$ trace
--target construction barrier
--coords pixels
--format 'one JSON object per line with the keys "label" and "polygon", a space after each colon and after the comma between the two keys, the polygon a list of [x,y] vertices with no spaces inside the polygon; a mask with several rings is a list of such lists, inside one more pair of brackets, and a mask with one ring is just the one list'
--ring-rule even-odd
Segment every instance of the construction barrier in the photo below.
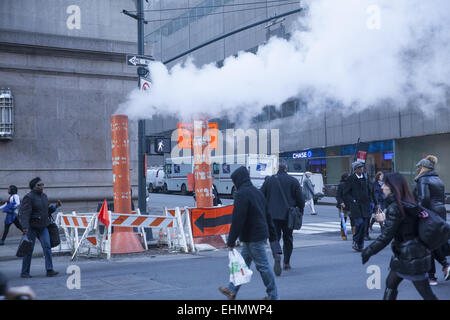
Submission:
{"label": "construction barrier", "polygon": [[[182,212],[178,207],[174,209],[167,209],[165,206],[164,211],[165,216],[177,217],[177,210],[179,211],[180,221],[175,227],[172,223],[165,228],[161,228],[159,232],[159,240],[160,244],[167,244],[169,248],[175,248],[186,245],[189,251],[193,252],[197,252],[195,245],[193,237],[190,216],[189,210],[186,206]],[[182,228],[178,228],[179,225]]]}
{"label": "construction barrier", "polygon": [[224,206],[205,208],[189,208],[185,207],[185,212],[189,214],[189,222],[191,230],[193,246],[194,246],[196,251],[208,250],[226,247],[226,237],[230,230],[232,219],[233,205]]}
{"label": "construction barrier", "polygon": [[[192,240],[192,234],[190,230],[189,219],[182,220],[180,208],[174,208],[174,215],[159,216],[153,215],[141,215],[138,208],[136,214],[128,214],[114,213],[108,211],[110,223],[101,234],[98,226],[103,225],[98,219],[97,213],[92,213],[78,214],[75,212],[66,215],[62,213],[57,214],[56,224],[64,230],[65,238],[58,247],[51,249],[55,252],[72,252],[72,261],[77,255],[84,254],[89,256],[94,255],[99,256],[105,254],[108,260],[111,256],[111,231],[112,227],[117,228],[127,227],[128,228],[138,228],[140,236],[146,250],[148,250],[145,229],[149,228],[158,230],[170,227],[176,241],[173,241],[171,247],[176,249],[180,249],[186,253],[190,251],[194,252],[195,248]],[[80,238],[78,229],[84,229],[84,232]]]}

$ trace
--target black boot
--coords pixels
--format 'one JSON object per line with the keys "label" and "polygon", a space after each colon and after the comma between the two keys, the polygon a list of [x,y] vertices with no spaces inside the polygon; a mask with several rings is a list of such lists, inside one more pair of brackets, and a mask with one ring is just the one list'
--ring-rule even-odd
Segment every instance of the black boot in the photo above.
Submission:
{"label": "black boot", "polygon": [[398,291],[399,290],[393,289],[386,288],[384,293],[383,300],[396,300],[398,292]]}

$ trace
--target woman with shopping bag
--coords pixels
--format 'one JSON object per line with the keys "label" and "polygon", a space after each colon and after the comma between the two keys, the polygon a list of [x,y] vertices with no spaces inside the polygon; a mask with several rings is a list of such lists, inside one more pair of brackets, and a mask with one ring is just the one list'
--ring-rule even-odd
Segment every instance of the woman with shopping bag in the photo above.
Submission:
{"label": "woman with shopping bag", "polygon": [[[265,246],[268,237],[270,241],[275,241],[276,237],[275,229],[271,218],[266,209],[266,201],[264,195],[255,187],[251,183],[248,171],[245,167],[241,166],[232,173],[231,177],[237,191],[235,197],[234,206],[231,225],[227,243],[229,249],[230,265],[230,281],[227,287],[219,286],[219,291],[230,299],[235,299],[241,285],[250,281],[251,275],[250,264],[254,262],[258,271],[259,272],[266,287],[267,299],[271,300],[275,300],[279,299],[275,280],[275,276],[269,264]],[[238,236],[242,245],[242,250],[240,254],[234,247]]]}

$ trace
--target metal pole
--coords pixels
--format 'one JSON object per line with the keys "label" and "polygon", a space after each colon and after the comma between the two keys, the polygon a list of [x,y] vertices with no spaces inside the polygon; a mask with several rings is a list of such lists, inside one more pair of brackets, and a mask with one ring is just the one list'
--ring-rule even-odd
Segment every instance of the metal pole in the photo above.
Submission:
{"label": "metal pole", "polygon": [[[145,171],[145,162],[145,120],[138,120],[138,206],[141,212],[144,213],[146,212],[146,190]],[[143,0],[137,0],[137,12],[138,34],[138,55],[144,55],[144,21],[143,4]],[[138,86],[140,86],[140,79],[142,75],[143,71],[140,66],[137,71],[138,73]]]}

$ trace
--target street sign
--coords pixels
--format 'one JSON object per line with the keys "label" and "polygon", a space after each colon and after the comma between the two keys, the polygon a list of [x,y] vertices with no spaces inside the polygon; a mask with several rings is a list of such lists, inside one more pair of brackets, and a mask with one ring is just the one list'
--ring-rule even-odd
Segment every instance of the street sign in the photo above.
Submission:
{"label": "street sign", "polygon": [[139,83],[140,89],[141,90],[145,91],[150,89],[152,84],[151,85],[151,81],[141,77],[140,80],[140,85]]}
{"label": "street sign", "polygon": [[128,65],[144,67],[145,67],[151,62],[155,60],[153,58],[149,56],[135,55],[126,55],[126,61]]}
{"label": "street sign", "polygon": [[224,234],[228,234],[230,230],[232,220],[232,216],[234,205],[230,205],[228,206],[217,207],[211,208],[194,208],[190,209],[193,233],[194,238]]}

